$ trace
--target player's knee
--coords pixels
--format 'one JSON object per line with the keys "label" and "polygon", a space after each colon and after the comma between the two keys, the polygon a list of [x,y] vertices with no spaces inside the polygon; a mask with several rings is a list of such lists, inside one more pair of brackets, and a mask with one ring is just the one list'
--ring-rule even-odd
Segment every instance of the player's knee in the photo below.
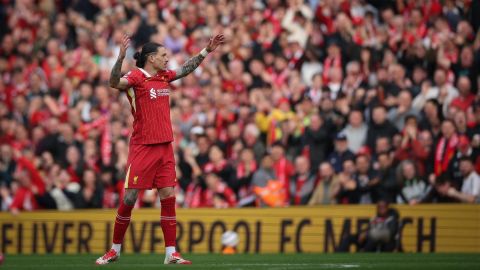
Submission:
{"label": "player's knee", "polygon": [[136,200],[136,198],[129,198],[125,197],[124,200],[124,204],[128,205],[129,206],[133,206],[135,204]]}
{"label": "player's knee", "polygon": [[172,187],[168,187],[166,188],[162,188],[158,190],[158,193],[161,200],[164,199],[175,196],[175,193],[173,188]]}

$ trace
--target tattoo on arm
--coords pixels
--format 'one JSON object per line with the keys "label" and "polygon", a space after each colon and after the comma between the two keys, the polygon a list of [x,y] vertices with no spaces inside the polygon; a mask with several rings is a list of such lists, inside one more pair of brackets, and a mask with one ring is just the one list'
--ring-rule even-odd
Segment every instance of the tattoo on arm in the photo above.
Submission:
{"label": "tattoo on arm", "polygon": [[111,72],[110,76],[109,83],[111,87],[116,88],[118,85],[120,81],[121,74],[121,70],[123,59],[119,58],[114,65]]}
{"label": "tattoo on arm", "polygon": [[174,79],[174,80],[179,79],[186,76],[197,68],[205,58],[205,57],[200,54],[197,54],[197,55],[191,58],[183,64],[180,68],[176,70],[176,76]]}

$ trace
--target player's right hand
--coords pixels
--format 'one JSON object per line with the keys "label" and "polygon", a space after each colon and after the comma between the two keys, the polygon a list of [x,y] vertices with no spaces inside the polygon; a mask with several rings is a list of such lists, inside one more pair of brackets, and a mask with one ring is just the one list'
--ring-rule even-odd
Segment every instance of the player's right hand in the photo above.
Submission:
{"label": "player's right hand", "polygon": [[122,41],[120,45],[120,49],[119,58],[123,59],[124,58],[125,58],[127,48],[129,47],[130,39],[128,35],[124,35]]}

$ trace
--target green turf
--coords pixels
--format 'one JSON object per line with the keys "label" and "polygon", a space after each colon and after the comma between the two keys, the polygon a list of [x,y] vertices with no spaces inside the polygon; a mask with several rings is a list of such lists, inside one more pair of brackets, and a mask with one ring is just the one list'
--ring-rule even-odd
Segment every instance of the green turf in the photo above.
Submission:
{"label": "green turf", "polygon": [[163,255],[123,255],[120,260],[109,265],[103,266],[93,265],[97,255],[36,255],[32,256],[24,255],[7,255],[4,263],[0,266],[0,270],[7,269],[33,269],[37,270],[58,269],[66,270],[87,269],[131,269],[135,270],[152,269],[161,269],[167,267],[182,267],[192,269],[218,270],[222,269],[243,270],[252,270],[256,269],[269,270],[312,269],[406,269],[410,270],[417,269],[430,269],[434,270],[447,269],[480,269],[480,254],[322,254],[302,254],[242,255],[224,256],[223,255],[186,255],[185,257],[192,260],[194,264],[190,266],[162,266]]}

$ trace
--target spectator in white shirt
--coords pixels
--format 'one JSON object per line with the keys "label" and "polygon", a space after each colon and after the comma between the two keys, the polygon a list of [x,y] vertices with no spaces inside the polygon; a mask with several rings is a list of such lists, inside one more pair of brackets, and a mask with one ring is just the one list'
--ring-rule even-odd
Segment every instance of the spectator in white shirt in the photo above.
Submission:
{"label": "spectator in white shirt", "polygon": [[478,173],[474,170],[474,166],[471,157],[466,156],[459,158],[460,168],[461,172],[464,177],[462,186],[460,191],[459,191],[453,187],[449,188],[445,195],[458,201],[466,203],[480,203],[480,177]]}
{"label": "spectator in white shirt", "polygon": [[353,110],[349,115],[348,122],[347,126],[343,129],[341,133],[347,137],[348,147],[353,153],[357,153],[364,144],[365,144],[367,135],[368,127],[365,123],[363,115],[361,111],[357,110]]}
{"label": "spectator in white shirt", "polygon": [[425,104],[428,99],[437,99],[442,106],[443,115],[447,115],[448,107],[453,99],[459,95],[458,90],[449,83],[447,79],[447,73],[442,69],[436,69],[434,76],[434,80],[435,86],[431,87],[428,87],[428,84],[423,84],[421,92],[415,98],[412,105],[417,111],[421,111]]}
{"label": "spectator in white shirt", "polygon": [[460,170],[464,178],[463,179],[463,183],[461,188],[461,192],[465,194],[476,196],[476,197],[480,195],[480,175],[475,171],[473,162],[470,157],[466,156],[462,157],[459,161],[460,163]]}

